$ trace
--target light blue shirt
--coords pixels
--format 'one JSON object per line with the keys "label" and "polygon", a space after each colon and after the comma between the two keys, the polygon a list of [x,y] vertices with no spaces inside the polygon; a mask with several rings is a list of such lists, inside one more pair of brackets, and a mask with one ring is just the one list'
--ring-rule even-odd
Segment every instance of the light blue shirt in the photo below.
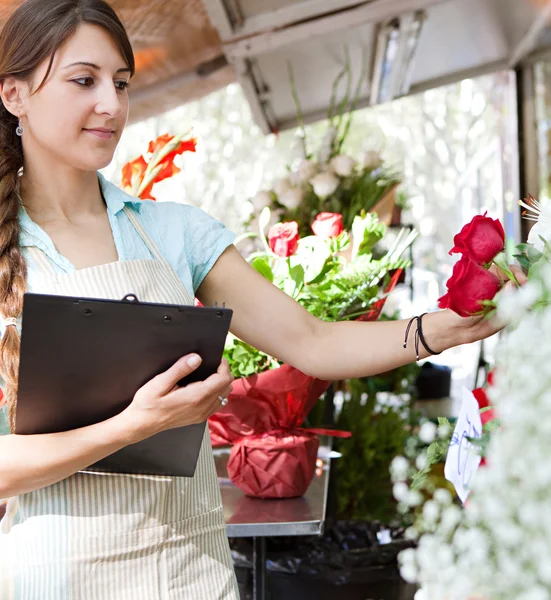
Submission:
{"label": "light blue shirt", "polygon": [[[220,222],[196,207],[173,202],[141,201],[127,194],[98,173],[100,185],[107,207],[108,215],[119,259],[123,261],[129,260],[152,259],[151,253],[123,211],[125,205],[132,209],[154,243],[167,260],[190,293],[195,293],[208,273],[224,250],[234,242],[235,235]],[[44,251],[58,273],[68,273],[75,270],[74,265],[57,251],[50,237],[32,220],[22,206],[19,216],[21,227],[20,244],[26,256],[25,248],[37,247]],[[39,273],[37,267],[27,255],[28,270],[27,286],[31,291]],[[0,435],[9,433],[6,406],[0,412]],[[0,322],[2,334],[4,328]]]}

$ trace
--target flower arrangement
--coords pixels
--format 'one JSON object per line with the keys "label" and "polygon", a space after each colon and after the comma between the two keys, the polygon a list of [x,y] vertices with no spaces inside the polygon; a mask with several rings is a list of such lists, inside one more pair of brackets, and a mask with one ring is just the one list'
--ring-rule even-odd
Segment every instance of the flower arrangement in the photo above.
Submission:
{"label": "flower arrangement", "polygon": [[[260,244],[260,249],[250,253],[247,259],[257,271],[307,309],[311,313],[324,321],[335,321],[376,318],[382,309],[385,298],[395,286],[402,269],[408,265],[408,260],[401,256],[417,236],[417,232],[401,231],[388,251],[380,258],[374,258],[375,245],[385,236],[387,228],[374,214],[365,213],[355,217],[350,233],[344,229],[342,215],[335,213],[319,213],[311,225],[314,235],[300,236],[297,222],[278,223],[270,228],[267,235],[265,231],[270,220],[270,210],[266,207],[260,216],[259,233],[247,232],[235,241],[238,246],[245,239],[255,238]],[[226,346],[225,354],[235,377],[245,377],[277,367],[279,363],[272,358],[249,346],[231,335]]]}
{"label": "flower arrangement", "polygon": [[[528,282],[513,293],[507,290],[491,301],[500,319],[509,326],[497,352],[496,366],[486,390],[475,390],[475,397],[480,408],[480,421],[487,435],[479,439],[469,438],[469,453],[481,453],[485,458],[469,483],[470,495],[462,509],[448,489],[437,486],[411,486],[411,476],[415,470],[405,457],[398,457],[394,463],[395,496],[415,510],[416,520],[409,533],[418,539],[418,548],[405,551],[400,557],[402,577],[421,585],[415,600],[522,600],[546,598],[551,595],[551,539],[546,511],[551,499],[551,471],[545,459],[550,439],[547,424],[551,409],[548,392],[551,380],[547,366],[551,357],[551,253],[548,211],[531,198],[521,203],[536,222],[526,243],[516,247],[518,260],[528,271]],[[439,428],[430,422],[433,453],[439,452],[442,459],[446,456],[451,428],[441,419]],[[428,450],[415,465],[426,473],[430,458]],[[486,231],[485,239],[488,243],[495,235]],[[478,309],[488,306],[478,298]]]}
{"label": "flower arrangement", "polygon": [[148,148],[147,159],[142,155],[124,165],[122,169],[122,176],[121,185],[126,192],[141,199],[156,200],[151,194],[154,184],[171,177],[182,170],[174,164],[175,157],[186,152],[196,152],[196,138],[184,139],[184,135],[172,136],[168,134],[160,135],[156,140],[150,142]]}
{"label": "flower arrangement", "polygon": [[[355,217],[363,211],[376,211],[381,220],[390,224],[395,203],[405,207],[407,200],[404,194],[396,194],[396,189],[402,181],[398,172],[384,164],[379,151],[367,150],[360,162],[342,151],[350,130],[362,82],[361,76],[355,91],[352,95],[352,77],[348,55],[346,65],[335,81],[328,116],[328,129],[318,149],[310,148],[302,119],[302,112],[291,68],[290,75],[291,89],[296,106],[299,129],[294,147],[291,152],[292,159],[287,167],[287,175],[275,181],[272,188],[258,192],[251,202],[254,210],[253,217],[259,214],[266,205],[276,214],[278,220],[297,222],[301,237],[310,234],[310,224],[320,212],[338,213],[342,215],[345,229],[350,230]],[[342,98],[337,98],[338,86],[346,78],[345,91]]]}

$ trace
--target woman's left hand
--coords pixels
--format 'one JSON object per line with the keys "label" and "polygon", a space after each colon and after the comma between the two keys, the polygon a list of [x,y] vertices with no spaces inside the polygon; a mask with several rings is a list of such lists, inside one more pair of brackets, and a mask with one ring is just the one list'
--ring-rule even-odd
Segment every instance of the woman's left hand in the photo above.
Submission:
{"label": "woman's left hand", "polygon": [[[469,343],[481,340],[491,336],[497,333],[503,329],[504,325],[495,315],[489,319],[480,315],[469,317],[462,317],[449,309],[445,309],[451,313],[450,317],[450,326],[460,328],[461,336],[465,340],[461,343]],[[517,287],[516,283],[508,278],[506,274],[500,269],[494,265],[489,269],[507,283],[505,283],[500,292],[506,289],[513,289]],[[524,285],[528,280],[521,268],[515,265],[510,265],[509,267],[519,285]]]}

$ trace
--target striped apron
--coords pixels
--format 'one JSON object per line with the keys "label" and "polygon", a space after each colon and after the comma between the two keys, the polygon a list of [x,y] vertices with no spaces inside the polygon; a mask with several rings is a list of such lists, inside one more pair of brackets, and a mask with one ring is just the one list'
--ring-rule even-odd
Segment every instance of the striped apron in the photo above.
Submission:
{"label": "striped apron", "polygon": [[[239,596],[226,534],[220,491],[207,426],[194,478],[80,472],[56,484],[9,500],[6,515],[0,523],[0,600],[238,600]],[[122,261],[61,274],[56,272],[45,254],[37,248],[28,249],[44,277],[32,292],[119,300],[131,292],[143,301],[176,304],[193,304],[194,300],[130,209],[125,206],[125,212],[151,252],[153,259]]]}

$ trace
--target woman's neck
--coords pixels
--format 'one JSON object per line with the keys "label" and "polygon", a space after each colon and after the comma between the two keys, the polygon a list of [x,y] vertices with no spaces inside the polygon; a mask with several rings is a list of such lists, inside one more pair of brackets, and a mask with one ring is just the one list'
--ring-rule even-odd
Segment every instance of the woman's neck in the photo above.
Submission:
{"label": "woman's neck", "polygon": [[49,168],[42,168],[38,165],[26,163],[21,180],[21,197],[25,208],[33,220],[39,221],[43,224],[50,222],[74,222],[85,216],[105,211],[105,205],[102,197],[96,171],[83,171],[66,166],[53,170]]}

